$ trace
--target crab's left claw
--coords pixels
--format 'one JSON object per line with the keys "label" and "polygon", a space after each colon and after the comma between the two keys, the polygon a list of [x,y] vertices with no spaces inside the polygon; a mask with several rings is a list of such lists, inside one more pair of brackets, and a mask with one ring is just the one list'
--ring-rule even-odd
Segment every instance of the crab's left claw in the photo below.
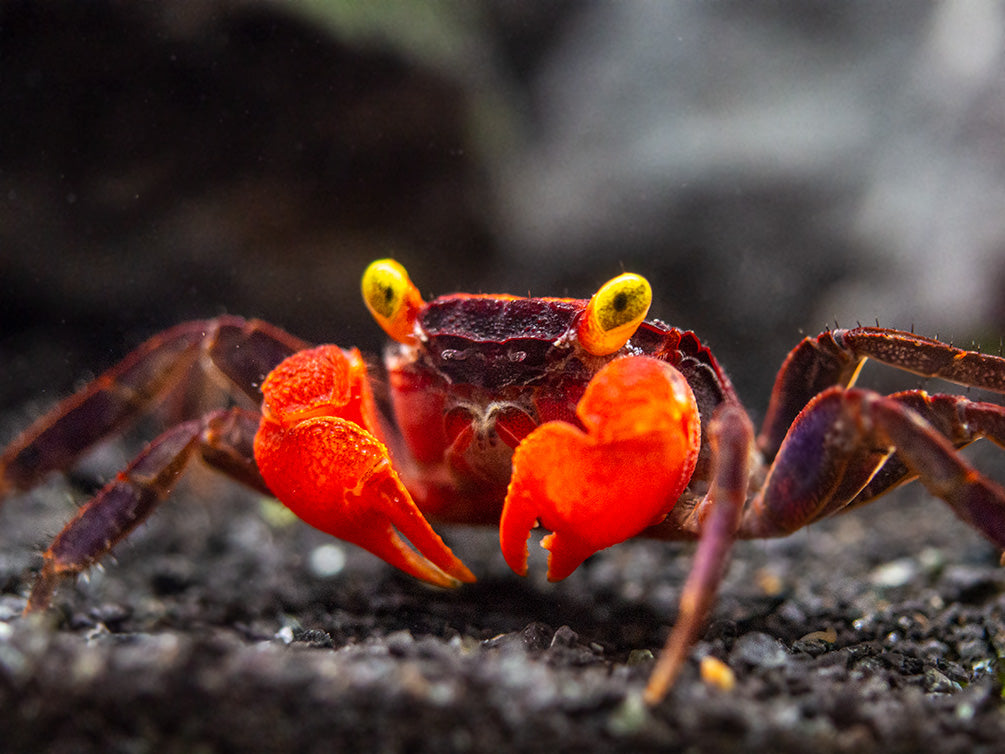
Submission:
{"label": "crab's left claw", "polygon": [[513,455],[513,472],[500,523],[501,548],[508,565],[519,574],[527,573],[527,539],[536,521],[552,532],[541,543],[549,552],[548,579],[555,581],[565,578],[591,554],[635,535],[664,519],[688,483],[696,465],[701,424],[694,396],[684,377],[669,364],[649,357],[629,356],[612,360],[593,377],[576,409],[586,432],[567,422],[555,421],[544,423],[524,438]]}

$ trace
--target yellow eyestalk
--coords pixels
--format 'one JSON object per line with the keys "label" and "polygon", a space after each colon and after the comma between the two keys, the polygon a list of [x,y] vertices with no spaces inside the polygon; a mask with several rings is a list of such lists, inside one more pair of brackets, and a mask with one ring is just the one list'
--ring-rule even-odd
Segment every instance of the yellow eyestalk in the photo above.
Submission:
{"label": "yellow eyestalk", "polygon": [[625,273],[604,284],[589,301],[578,328],[578,338],[584,349],[594,355],[606,355],[616,352],[625,345],[645,318],[652,302],[652,292],[648,281],[640,275]]}
{"label": "yellow eyestalk", "polygon": [[418,311],[424,304],[420,293],[409,277],[404,267],[392,259],[381,259],[371,263],[364,272],[361,283],[362,294],[365,304],[377,322],[392,339],[404,343],[411,343],[415,341],[414,326]]}

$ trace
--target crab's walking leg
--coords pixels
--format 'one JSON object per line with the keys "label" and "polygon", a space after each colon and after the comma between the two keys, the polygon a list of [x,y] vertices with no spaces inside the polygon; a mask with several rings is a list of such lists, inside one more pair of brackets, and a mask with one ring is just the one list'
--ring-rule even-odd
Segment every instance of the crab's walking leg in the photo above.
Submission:
{"label": "crab's walking leg", "polygon": [[179,424],[158,437],[76,514],[57,536],[44,554],[43,566],[30,595],[25,613],[46,609],[57,585],[62,578],[79,573],[95,563],[148,516],[172,489],[193,452],[199,452],[206,462],[241,482],[269,494],[253,461],[252,442],[258,423],[257,415],[237,408],[213,413],[203,418]]}
{"label": "crab's walking leg", "polygon": [[[894,394],[888,397],[914,411],[933,429],[937,431],[958,449],[966,446],[979,439],[986,438],[1005,449],[1005,406],[993,403],[973,401],[962,396],[942,394],[931,395],[921,390],[911,390]],[[916,478],[909,468],[895,452],[870,479],[857,495],[844,508],[849,508],[870,502],[898,485]],[[818,518],[830,514],[834,510],[826,509]]]}
{"label": "crab's walking leg", "polygon": [[736,404],[725,404],[715,414],[708,431],[713,453],[713,483],[706,497],[694,512],[701,518],[701,533],[694,563],[683,589],[677,619],[653,670],[644,693],[644,700],[651,705],[662,700],[676,679],[689,650],[697,639],[705,623],[724,573],[746,499],[749,479],[749,461],[753,440],[753,429],[745,411]]}
{"label": "crab's walking leg", "polygon": [[984,436],[1005,447],[1005,407],[947,395],[930,396],[921,391],[909,391],[886,397],[868,390],[830,388],[809,404],[793,425],[778,454],[761,492],[745,510],[747,459],[751,437],[745,413],[729,404],[718,411],[708,435],[713,445],[713,486],[709,494],[680,525],[701,532],[695,563],[683,591],[679,616],[644,694],[649,703],[659,702],[671,685],[707,615],[735,536],[764,537],[785,535],[823,517],[874,498],[908,478],[919,476],[932,493],[944,499],[961,517],[1000,546],[1005,546],[1005,491],[973,470],[958,455],[955,450]]}
{"label": "crab's walking leg", "polygon": [[306,346],[303,342],[267,323],[230,316],[213,320],[184,323],[148,339],[121,362],[98,377],[80,391],[58,404],[32,424],[0,454],[0,501],[11,491],[29,489],[51,471],[67,468],[92,445],[120,430],[175,389],[199,386],[182,386],[202,358],[226,375],[257,404],[262,398],[258,387],[266,375],[282,358]]}
{"label": "crab's walking leg", "polygon": [[789,354],[778,374],[769,406],[758,441],[759,446],[769,460],[774,457],[795,418],[813,397],[833,386],[850,386],[866,358],[926,377],[933,377],[969,386],[1005,393],[1005,358],[959,349],[936,340],[906,332],[881,328],[862,327],[846,330],[829,331],[814,338],[806,338]]}
{"label": "crab's walking leg", "polygon": [[[256,462],[271,492],[305,522],[338,538],[357,544],[411,575],[442,587],[475,580],[473,575],[436,534],[417,507],[393,467],[388,449],[379,437],[380,427],[366,375],[366,369],[358,350],[346,351],[330,345],[299,352],[287,359],[271,372],[264,385],[263,417],[254,445]],[[398,533],[407,538],[415,549],[410,548]]]}
{"label": "crab's walking leg", "polygon": [[[1005,409],[996,405],[937,395],[926,403],[923,394],[915,392],[885,397],[869,390],[830,388],[813,400],[797,418],[781,447],[759,495],[750,503],[741,526],[742,537],[782,536],[850,505],[867,501],[902,480],[905,474],[918,477],[932,494],[944,500],[961,517],[997,545],[1005,548],[1005,489],[980,474],[958,455],[957,448],[983,435],[1005,445]],[[895,451],[893,472],[883,473],[884,465]],[[925,417],[946,423],[938,429]],[[946,410],[950,408],[958,413],[954,420]],[[910,404],[923,408],[920,413]]]}

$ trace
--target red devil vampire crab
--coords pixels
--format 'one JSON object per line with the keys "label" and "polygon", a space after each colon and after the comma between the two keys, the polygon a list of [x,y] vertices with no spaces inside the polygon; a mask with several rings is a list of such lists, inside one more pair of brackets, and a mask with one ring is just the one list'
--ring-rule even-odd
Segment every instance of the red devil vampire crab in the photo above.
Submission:
{"label": "red devil vampire crab", "polygon": [[907,332],[869,327],[830,331],[802,341],[789,355],[778,374],[762,430],[755,438],[748,415],[712,354],[695,335],[646,318],[652,294],[646,279],[626,273],[604,284],[590,300],[454,293],[425,303],[399,263],[381,259],[363,273],[362,297],[392,341],[385,358],[393,427],[378,410],[361,353],[329,345],[314,348],[268,323],[229,316],[179,325],[151,338],[114,367],[36,421],[0,455],[0,498],[38,483],[48,472],[69,467],[84,451],[169,395],[190,388],[197,366],[223,374],[260,409],[224,408],[168,428],[81,509],[50,544],[25,611],[45,610],[60,579],[91,567],[165,499],[193,452],[214,469],[280,500],[306,523],[364,548],[419,579],[446,587],[475,579],[426,521],[498,524],[503,556],[516,573],[526,573],[528,536],[537,521],[551,533],[544,538],[550,580],[563,579],[591,554],[635,536],[698,540],[696,559],[681,596],[679,615],[645,692],[647,702],[658,702],[670,687],[709,612],[734,539],[783,536],[833,513],[864,504],[914,477],[999,547],[1005,547],[1005,490],[970,467],[955,451],[982,436],[1005,445],[1005,406],[914,389],[887,396],[852,386],[865,359],[970,386],[1005,393],[1005,358],[963,350]]}

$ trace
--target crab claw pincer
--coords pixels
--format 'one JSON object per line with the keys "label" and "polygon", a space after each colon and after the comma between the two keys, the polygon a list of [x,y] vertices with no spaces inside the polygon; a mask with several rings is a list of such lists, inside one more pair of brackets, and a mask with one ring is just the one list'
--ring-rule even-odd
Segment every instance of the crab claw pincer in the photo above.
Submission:
{"label": "crab claw pincer", "polygon": [[307,523],[338,538],[359,545],[398,568],[422,580],[445,587],[475,580],[473,575],[431,528],[393,469],[387,448],[377,436],[379,426],[362,359],[358,351],[344,351],[334,346],[323,346],[292,355],[272,371],[263,384],[263,418],[255,438],[255,460],[267,485],[276,497]]}
{"label": "crab claw pincer", "polygon": [[591,380],[577,406],[577,415],[586,431],[568,422],[553,421],[540,425],[521,442],[513,456],[513,471],[500,522],[501,549],[511,569],[522,575],[527,572],[527,539],[536,522],[553,532],[542,539],[542,547],[549,550],[548,579],[554,581],[565,578],[593,553],[632,537],[665,517],[686,487],[696,466],[700,440],[700,420],[694,396],[684,377],[673,366],[648,356],[627,356],[610,361]]}

